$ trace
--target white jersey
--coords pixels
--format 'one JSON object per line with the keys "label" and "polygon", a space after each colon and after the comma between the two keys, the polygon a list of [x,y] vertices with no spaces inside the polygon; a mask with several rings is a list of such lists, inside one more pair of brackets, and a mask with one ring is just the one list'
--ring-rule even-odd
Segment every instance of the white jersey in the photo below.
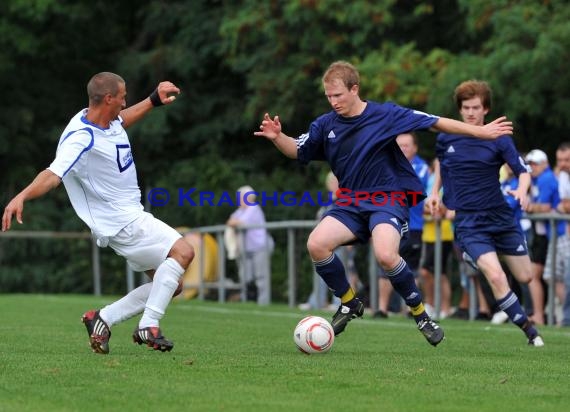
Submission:
{"label": "white jersey", "polygon": [[101,240],[114,235],[142,214],[141,194],[138,184],[136,171],[127,134],[123,127],[121,118],[112,121],[108,129],[103,129],[84,118],[88,109],[84,109],[72,118],[60,138],[55,159],[48,168],[62,179],[72,205],[78,216],[86,223],[97,238]]}

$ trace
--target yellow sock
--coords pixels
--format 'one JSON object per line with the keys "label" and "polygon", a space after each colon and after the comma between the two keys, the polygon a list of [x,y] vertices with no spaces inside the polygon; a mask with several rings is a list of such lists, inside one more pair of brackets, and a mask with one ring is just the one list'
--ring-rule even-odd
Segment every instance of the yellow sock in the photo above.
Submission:
{"label": "yellow sock", "polygon": [[414,307],[411,307],[410,306],[412,315],[415,316],[419,315],[425,311],[425,309],[423,303],[420,303],[420,304]]}
{"label": "yellow sock", "polygon": [[341,297],[341,303],[344,304],[350,301],[355,298],[355,293],[353,289],[351,288],[349,288],[347,292]]}

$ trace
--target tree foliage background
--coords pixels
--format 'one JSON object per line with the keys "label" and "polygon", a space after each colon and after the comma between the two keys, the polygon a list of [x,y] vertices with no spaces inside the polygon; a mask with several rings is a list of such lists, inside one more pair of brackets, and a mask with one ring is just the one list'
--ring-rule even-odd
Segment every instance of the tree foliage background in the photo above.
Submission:
{"label": "tree foliage background", "polygon": [[[129,130],[141,188],[162,187],[175,191],[180,188],[212,191],[218,195],[247,183],[259,191],[321,191],[327,165],[315,163],[303,168],[277,152],[273,145],[252,135],[264,113],[279,114],[286,133],[295,136],[306,131],[311,120],[329,109],[321,88],[321,74],[332,61],[343,59],[354,63],[361,70],[363,98],[392,102],[448,117],[458,117],[451,97],[456,84],[472,77],[489,81],[495,96],[491,117],[505,114],[515,122],[515,140],[520,151],[543,148],[554,161],[554,151],[570,129],[570,6],[565,0],[426,0],[362,0],[218,1],[214,0],[138,1],[135,8],[128,3],[104,0],[6,0],[0,3],[0,86],[4,96],[0,103],[0,205],[4,205],[53,159],[58,137],[71,116],[87,105],[86,82],[98,71],[113,71],[126,78],[129,104],[146,97],[161,80],[169,79],[181,87],[183,93],[173,106],[157,109]],[[78,243],[55,246],[0,240],[0,291],[90,291],[88,247]],[[62,186],[46,196],[26,204],[25,225],[15,230],[86,230],[70,206]],[[153,214],[174,226],[199,226],[223,223],[233,207],[178,207],[174,202],[162,208],[153,208]],[[268,220],[313,219],[315,207],[265,207]],[[104,268],[109,279],[121,278],[125,264],[109,258]],[[433,157],[434,134],[422,134],[421,155]],[[107,282],[105,292],[115,293],[122,286],[120,282]],[[284,264],[274,270],[278,284],[285,275]]]}

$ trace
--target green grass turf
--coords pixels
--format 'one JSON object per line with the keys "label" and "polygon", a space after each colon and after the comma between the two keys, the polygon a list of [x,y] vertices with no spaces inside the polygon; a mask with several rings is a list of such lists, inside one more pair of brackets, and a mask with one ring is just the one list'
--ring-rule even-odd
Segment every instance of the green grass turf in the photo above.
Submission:
{"label": "green grass turf", "polygon": [[[528,347],[522,333],[512,325],[492,326],[488,323],[442,320],[447,338],[438,348],[431,347],[415,328],[413,321],[402,318],[376,320],[369,317],[352,321],[328,354],[305,355],[297,351],[292,338],[294,325],[307,314],[281,305],[260,307],[253,304],[176,301],[171,304],[161,326],[166,336],[176,342],[172,353],[160,353],[132,343],[131,334],[138,319],[132,319],[113,328],[110,355],[92,354],[80,316],[86,310],[110,303],[114,298],[67,295],[0,295],[0,411],[339,411],[567,411],[569,388],[570,330],[547,327],[541,330],[547,345],[543,348]],[[331,313],[314,312],[328,319]]]}

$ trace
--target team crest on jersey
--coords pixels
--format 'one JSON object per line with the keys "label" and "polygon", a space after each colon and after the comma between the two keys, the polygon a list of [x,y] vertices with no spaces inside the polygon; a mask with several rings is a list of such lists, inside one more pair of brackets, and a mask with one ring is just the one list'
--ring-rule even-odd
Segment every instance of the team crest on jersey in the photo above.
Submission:
{"label": "team crest on jersey", "polygon": [[116,145],[117,155],[116,159],[119,169],[121,173],[129,168],[133,161],[130,145]]}
{"label": "team crest on jersey", "polygon": [[336,138],[336,136],[333,130],[331,130],[328,135],[328,139],[332,139]]}
{"label": "team crest on jersey", "polygon": [[450,145],[447,151],[449,153],[455,153],[455,150],[453,146],[451,145]]}

